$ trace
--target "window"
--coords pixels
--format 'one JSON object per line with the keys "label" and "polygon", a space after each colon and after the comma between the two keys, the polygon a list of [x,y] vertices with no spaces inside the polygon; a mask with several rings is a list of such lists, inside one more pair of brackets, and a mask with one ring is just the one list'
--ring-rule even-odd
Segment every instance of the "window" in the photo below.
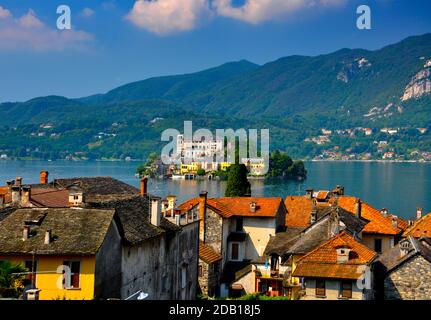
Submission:
{"label": "window", "polygon": [[63,273],[67,273],[70,269],[70,274],[65,276],[63,280],[63,284],[64,288],[71,289],[76,288],[80,288],[80,261],[64,261],[63,265],[69,268],[69,270],[63,270]]}
{"label": "window", "polygon": [[232,243],[231,246],[231,260],[239,260],[239,244],[237,243]]}
{"label": "window", "polygon": [[213,265],[213,271],[214,273],[218,273],[219,271],[219,262],[215,262]]}
{"label": "window", "polygon": [[199,270],[198,268],[199,272],[198,275],[199,273],[199,277],[202,277],[203,275],[203,266],[201,265],[199,265]]}
{"label": "window", "polygon": [[33,284],[33,286],[36,282],[37,263],[37,261],[30,260],[26,260],[24,263],[25,268],[28,270],[29,274],[27,274],[24,280],[24,284],[25,286]]}
{"label": "window", "polygon": [[326,280],[318,279],[316,281],[316,293],[315,291],[316,296],[326,296],[326,292],[325,281]]}
{"label": "window", "polygon": [[236,231],[243,231],[243,218],[237,218],[236,223]]}
{"label": "window", "polygon": [[351,297],[352,299],[352,282],[350,281],[342,281],[341,284],[341,297],[350,299]]}
{"label": "window", "polygon": [[382,239],[375,239],[374,242],[374,249],[375,249],[374,251],[378,253],[381,253],[382,251]]}
{"label": "window", "polygon": [[78,200],[79,198],[79,196],[78,195],[74,195],[74,200]]}

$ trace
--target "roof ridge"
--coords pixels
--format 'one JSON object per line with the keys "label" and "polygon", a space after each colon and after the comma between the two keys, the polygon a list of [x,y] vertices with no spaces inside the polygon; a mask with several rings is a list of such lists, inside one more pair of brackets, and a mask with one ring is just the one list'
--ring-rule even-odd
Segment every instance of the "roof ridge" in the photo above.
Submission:
{"label": "roof ridge", "polygon": [[315,252],[326,246],[331,243],[335,240],[341,237],[343,235],[348,233],[346,231],[342,231],[342,232],[336,235],[323,243],[319,246],[308,253],[299,259],[297,262],[298,263],[305,259],[305,258],[309,256]]}

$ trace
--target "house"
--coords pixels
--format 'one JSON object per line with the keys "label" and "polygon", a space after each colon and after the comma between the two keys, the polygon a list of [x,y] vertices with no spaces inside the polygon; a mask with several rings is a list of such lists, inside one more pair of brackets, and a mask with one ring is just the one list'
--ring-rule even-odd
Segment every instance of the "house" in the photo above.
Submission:
{"label": "house", "polygon": [[121,229],[118,224],[114,210],[96,210],[86,209],[57,208],[53,209],[18,209],[12,213],[0,222],[0,260],[6,260],[16,263],[20,263],[28,269],[29,273],[26,277],[26,285],[30,288],[37,288],[39,299],[43,300],[64,299],[73,299],[86,300],[106,298],[119,298],[118,288],[121,282]]}
{"label": "house", "polygon": [[301,299],[312,300],[320,299],[335,300],[339,299],[354,300],[365,300],[372,299],[372,280],[371,265],[377,254],[358,241],[358,239],[343,231],[304,256],[298,260],[293,276],[303,278],[305,282],[305,294]]}
{"label": "house", "polygon": [[407,237],[411,236],[415,238],[427,237],[431,237],[431,214],[423,215],[425,216],[422,215],[423,211],[422,207],[417,209],[416,217],[416,221],[411,224],[405,231],[403,234],[403,237]]}
{"label": "house", "polygon": [[[361,239],[363,227],[369,222],[339,207],[327,207],[317,206],[314,200],[310,226],[306,228],[288,228],[286,232],[277,234],[271,238],[265,250],[263,258],[264,263],[256,263],[256,291],[263,293],[268,293],[271,295],[282,295],[291,297],[293,299],[297,299],[301,288],[301,278],[291,276],[296,268],[298,260],[311,251],[315,249],[334,236],[344,231]],[[275,287],[277,292],[273,292]]]}
{"label": "house", "polygon": [[287,211],[286,218],[286,228],[305,228],[311,225],[312,202],[316,200],[317,207],[322,207],[336,205],[354,215],[359,215],[364,219],[369,221],[362,231],[362,241],[371,249],[377,252],[381,252],[394,246],[399,240],[402,234],[409,224],[406,221],[396,216],[391,214],[385,209],[378,210],[367,203],[355,197],[345,195],[343,186],[339,186],[328,194],[325,192],[315,192],[311,189],[307,189],[305,196],[289,196],[285,199],[285,203]]}
{"label": "house", "polygon": [[188,300],[193,299],[197,296],[198,273],[198,248],[199,216],[167,216],[161,209],[161,199],[150,195],[147,191],[147,178],[143,178],[139,189],[110,177],[88,177],[48,180],[48,173],[42,171],[39,184],[23,185],[21,178],[17,179],[11,187],[13,208],[69,208],[75,210],[113,210],[118,218],[119,229],[123,230],[120,256],[121,280],[117,288],[119,297],[124,299],[133,295],[140,290],[148,295],[148,299],[171,299]]}
{"label": "house", "polygon": [[376,277],[376,298],[388,300],[431,300],[431,238],[416,238],[412,236],[408,236],[393,248],[385,252],[379,257],[375,263]]}
{"label": "house", "polygon": [[200,292],[203,297],[210,297],[216,294],[219,283],[221,266],[220,265],[220,261],[222,260],[222,256],[211,247],[212,246],[207,245],[202,241],[200,241],[199,246],[199,265],[198,269],[199,275],[199,284]]}
{"label": "house", "polygon": [[[207,198],[207,192],[202,192],[198,198],[191,199],[180,205],[179,209],[185,212],[194,212],[199,213],[201,222],[199,236],[200,240],[204,245],[212,248],[221,258],[218,285],[215,295],[224,297],[238,294],[245,288],[238,286],[232,288],[231,284],[244,276],[248,276],[251,269],[251,261],[259,258],[263,253],[269,239],[278,232],[284,231],[285,207],[282,198],[257,198],[253,197]],[[205,262],[205,257],[200,253],[200,266]],[[250,281],[254,281],[254,277],[250,277]]]}

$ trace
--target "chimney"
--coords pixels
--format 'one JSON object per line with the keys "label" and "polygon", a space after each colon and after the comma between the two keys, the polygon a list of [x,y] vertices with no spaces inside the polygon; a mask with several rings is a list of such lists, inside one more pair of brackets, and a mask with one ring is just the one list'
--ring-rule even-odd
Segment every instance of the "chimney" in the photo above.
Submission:
{"label": "chimney", "polygon": [[48,184],[48,180],[49,172],[44,170],[40,172],[40,184],[44,185]]}
{"label": "chimney", "polygon": [[12,199],[12,203],[15,204],[19,204],[21,201],[21,188],[18,186],[12,186],[11,191]]}
{"label": "chimney", "polygon": [[200,222],[200,239],[204,242],[205,242],[206,220],[206,214],[207,194],[209,194],[205,191],[202,191],[199,196],[199,216],[201,221]]}
{"label": "chimney", "polygon": [[52,233],[51,229],[49,229],[45,231],[45,235],[44,244],[47,245],[51,243],[52,237]]}
{"label": "chimney", "polygon": [[175,224],[179,226],[180,226],[180,222],[181,216],[180,214],[176,215],[175,216]]}
{"label": "chimney", "polygon": [[23,231],[23,240],[25,240],[29,239],[30,233],[30,227],[28,226],[24,226]]}
{"label": "chimney", "polygon": [[22,184],[22,180],[24,180],[20,177],[16,177],[15,184],[17,186],[21,186]]}
{"label": "chimney", "polygon": [[420,220],[422,217],[423,212],[423,208],[417,208],[416,219],[416,220]]}
{"label": "chimney", "polygon": [[306,191],[306,198],[310,200],[313,198],[313,190],[312,188],[308,188]]}
{"label": "chimney", "polygon": [[29,207],[31,198],[31,186],[23,186],[21,190],[22,190],[21,194],[21,198],[20,203],[21,203],[21,207]]}
{"label": "chimney", "polygon": [[158,227],[160,226],[161,218],[161,211],[160,200],[162,200],[158,197],[155,197],[151,198],[151,212],[150,214],[151,224]]}
{"label": "chimney", "polygon": [[251,213],[255,213],[256,211],[256,202],[250,202],[250,211]]}
{"label": "chimney", "polygon": [[6,181],[6,182],[9,192],[11,192],[11,189],[14,184],[15,184],[15,180],[10,180]]}
{"label": "chimney", "polygon": [[412,246],[411,239],[409,238],[402,240],[399,245],[400,249],[400,256],[401,258],[405,256],[413,249],[413,244]]}
{"label": "chimney", "polygon": [[148,178],[147,177],[143,177],[140,182],[140,192],[141,196],[143,196],[147,194],[148,193],[147,186],[148,182]]}
{"label": "chimney", "polygon": [[398,217],[394,215],[392,215],[392,224],[394,228],[398,228]]}
{"label": "chimney", "polygon": [[344,195],[344,187],[340,185],[337,186],[337,187],[339,195],[342,196]]}
{"label": "chimney", "polygon": [[357,199],[356,203],[355,201],[355,215],[359,218],[361,218],[362,212],[362,203],[360,199]]}
{"label": "chimney", "polygon": [[388,210],[386,208],[382,208],[380,212],[381,212],[382,216],[386,218],[388,215]]}
{"label": "chimney", "polygon": [[313,199],[312,202],[312,207],[310,219],[310,224],[312,224],[316,222],[317,218],[317,203],[316,199]]}

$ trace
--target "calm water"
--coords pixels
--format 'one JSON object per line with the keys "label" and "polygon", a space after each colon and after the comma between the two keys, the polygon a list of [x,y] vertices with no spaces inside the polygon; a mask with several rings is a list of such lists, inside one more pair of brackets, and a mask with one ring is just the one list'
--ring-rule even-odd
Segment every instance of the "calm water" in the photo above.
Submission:
{"label": "calm water", "polygon": [[[426,210],[431,211],[431,164],[421,163],[383,163],[361,162],[308,162],[306,165],[309,173],[306,181],[300,183],[278,181],[274,182],[252,181],[252,192],[254,196],[282,196],[303,194],[308,186],[316,189],[332,189],[338,184],[344,185],[346,194],[358,196],[378,208],[386,207],[393,213],[407,218],[415,215],[416,207],[421,206]],[[79,162],[57,161],[50,162],[42,161],[0,161],[0,185],[4,185],[6,180],[20,176],[24,178],[24,183],[38,183],[40,170],[49,170],[51,179],[56,178],[87,176],[111,176],[138,187],[139,181],[134,175],[138,162]],[[200,181],[158,181],[154,180],[149,182],[150,193],[164,197],[168,194],[174,194],[178,196],[179,202],[194,197],[202,190],[208,191],[210,197],[223,196],[226,182]]]}

